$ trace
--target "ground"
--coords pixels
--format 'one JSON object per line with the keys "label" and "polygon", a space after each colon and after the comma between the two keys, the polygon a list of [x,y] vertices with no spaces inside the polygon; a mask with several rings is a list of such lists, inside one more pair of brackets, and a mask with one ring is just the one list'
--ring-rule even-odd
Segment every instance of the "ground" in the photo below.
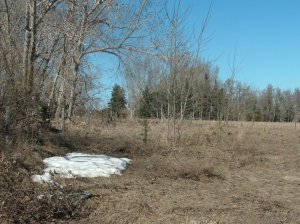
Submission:
{"label": "ground", "polygon": [[95,196],[87,203],[95,209],[87,219],[81,220],[82,223],[188,223],[192,224],[209,223],[300,223],[300,129],[292,124],[239,122],[223,123],[216,122],[186,121],[181,126],[181,138],[175,146],[165,140],[166,125],[155,121],[149,121],[149,138],[146,144],[142,141],[143,137],[143,122],[131,121],[133,122],[123,122],[116,126],[94,126],[92,132],[88,135],[89,143],[84,151],[99,154],[103,153],[132,159],[132,163],[121,176],[115,176],[108,178],[97,178],[81,181],[82,186]]}
{"label": "ground", "polygon": [[[81,178],[64,180],[59,179],[60,184],[65,185],[70,184],[92,194],[91,198],[87,200],[85,206],[90,212],[88,216],[71,221],[62,221],[62,223],[170,223],[205,224],[230,223],[300,223],[300,128],[291,123],[218,122],[198,121],[185,121],[179,126],[178,133],[179,138],[176,144],[171,141],[166,141],[167,123],[153,120],[148,121],[147,136],[145,143],[145,121],[121,121],[115,125],[107,125],[100,120],[94,119],[88,133],[84,122],[78,122],[73,126],[65,140],[52,140],[53,147],[61,154],[72,151],[79,151],[84,153],[105,154],[118,157],[126,157],[132,160],[131,164],[122,172],[122,176],[101,177],[97,178]],[[52,156],[53,150],[46,146],[42,157]]]}

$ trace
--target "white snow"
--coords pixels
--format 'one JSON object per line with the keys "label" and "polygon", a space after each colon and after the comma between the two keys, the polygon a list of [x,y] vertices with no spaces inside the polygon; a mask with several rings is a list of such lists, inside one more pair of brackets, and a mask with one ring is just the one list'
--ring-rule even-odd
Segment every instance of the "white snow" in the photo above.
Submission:
{"label": "white snow", "polygon": [[51,176],[58,175],[64,178],[85,177],[97,177],[101,176],[108,177],[113,174],[121,175],[121,170],[125,169],[126,165],[130,162],[130,159],[124,158],[118,158],[112,157],[105,155],[94,155],[79,153],[70,153],[63,157],[58,157],[58,156],[47,158],[43,160],[47,167],[44,171],[44,175],[34,175],[32,178],[34,182],[51,182]]}

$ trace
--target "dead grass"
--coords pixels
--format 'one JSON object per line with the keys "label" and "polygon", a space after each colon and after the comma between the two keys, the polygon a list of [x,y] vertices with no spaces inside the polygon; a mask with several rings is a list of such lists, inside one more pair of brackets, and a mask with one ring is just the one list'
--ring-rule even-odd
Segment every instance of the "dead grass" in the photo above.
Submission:
{"label": "dead grass", "polygon": [[[65,223],[186,223],[190,224],[211,223],[300,223],[300,197],[299,193],[300,181],[300,152],[299,148],[300,138],[300,127],[295,128],[293,124],[281,123],[224,122],[188,121],[183,123],[179,142],[176,146],[166,142],[166,136],[167,124],[149,120],[149,141],[145,145],[143,141],[143,124],[138,121],[123,121],[114,126],[109,126],[94,118],[90,132],[85,132],[86,124],[80,120],[71,128],[70,133],[76,133],[59,139],[53,136],[44,141],[56,149],[52,153],[60,154],[73,150],[99,154],[103,153],[119,157],[127,157],[132,159],[132,164],[124,171],[122,176],[113,176],[109,178],[101,178],[68,180],[66,184],[78,185],[84,191],[90,192],[93,196],[87,203],[87,207],[93,208],[91,213],[88,217],[73,221],[68,219]],[[42,156],[49,154],[45,152]]]}
{"label": "dead grass", "polygon": [[[92,179],[92,183],[81,183],[89,190],[100,197],[90,202],[95,209],[93,213],[86,219],[82,220],[82,223],[209,223],[296,223],[300,222],[299,168],[300,160],[299,154],[300,128],[295,129],[293,124],[232,122],[226,123],[222,122],[190,121],[183,123],[181,132],[180,141],[176,146],[166,142],[166,136],[167,124],[154,121],[149,121],[149,141],[146,146],[143,142],[143,127],[141,122],[137,121],[122,122],[113,127],[99,124],[94,119],[94,129],[87,136],[90,143],[84,150],[96,153],[104,153],[116,156],[126,156],[134,160],[121,177],[101,178]],[[81,130],[77,127],[76,131],[84,132],[84,124]]]}

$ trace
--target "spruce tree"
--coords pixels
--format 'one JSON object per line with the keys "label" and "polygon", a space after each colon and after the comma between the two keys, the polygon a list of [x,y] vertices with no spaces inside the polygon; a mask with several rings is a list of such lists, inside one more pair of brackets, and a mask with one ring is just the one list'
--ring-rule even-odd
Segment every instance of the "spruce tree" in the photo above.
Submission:
{"label": "spruce tree", "polygon": [[110,101],[108,105],[111,112],[111,115],[114,117],[120,117],[121,110],[126,108],[126,103],[127,103],[125,95],[125,93],[124,89],[120,86],[116,84],[115,85],[113,88]]}
{"label": "spruce tree", "polygon": [[153,103],[154,99],[147,85],[144,91],[143,90],[143,95],[140,103],[139,112],[139,116],[143,118],[151,118],[153,115]]}

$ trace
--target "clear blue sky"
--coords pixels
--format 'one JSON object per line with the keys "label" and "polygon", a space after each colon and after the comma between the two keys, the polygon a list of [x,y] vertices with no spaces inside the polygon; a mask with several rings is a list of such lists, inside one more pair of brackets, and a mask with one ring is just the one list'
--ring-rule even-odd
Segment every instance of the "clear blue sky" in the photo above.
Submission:
{"label": "clear blue sky", "polygon": [[[269,84],[284,89],[293,89],[300,86],[300,0],[214,0],[212,4],[212,9],[207,34],[212,34],[213,38],[211,42],[206,46],[203,56],[212,60],[216,59],[218,60],[214,63],[220,67],[220,78],[225,79],[230,75],[229,64],[233,62],[234,53],[236,48],[236,63],[240,69],[235,78],[261,90]],[[196,26],[201,23],[210,3],[210,0],[182,0],[183,7],[191,7],[190,27]]]}
{"label": "clear blue sky", "polygon": [[[229,65],[233,63],[233,58],[236,51],[236,64],[239,68],[239,72],[236,75],[236,79],[255,88],[262,89],[271,84],[275,87],[279,87],[283,89],[293,89],[300,86],[300,0],[213,0],[212,5],[211,14],[206,35],[212,35],[212,39],[202,53],[203,57],[214,62],[220,69],[219,77],[224,80],[230,76],[230,72]],[[182,0],[182,4],[183,8],[190,7],[190,16],[188,24],[190,30],[199,27],[203,20],[209,7],[211,0]],[[123,83],[119,77],[116,81],[114,74],[119,73],[112,67],[116,64],[110,61],[114,59],[98,60],[104,57],[98,56],[95,59],[103,69],[103,76],[102,81],[106,89],[103,93],[102,97],[104,105],[110,95],[111,89],[114,83]],[[176,0],[169,0],[170,5]]]}

